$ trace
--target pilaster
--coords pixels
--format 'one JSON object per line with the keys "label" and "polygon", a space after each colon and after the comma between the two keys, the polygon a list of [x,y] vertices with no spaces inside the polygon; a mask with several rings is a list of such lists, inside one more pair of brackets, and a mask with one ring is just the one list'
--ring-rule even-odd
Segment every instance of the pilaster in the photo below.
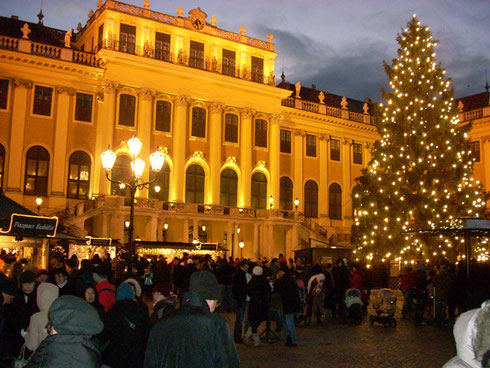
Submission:
{"label": "pilaster", "polygon": [[179,95],[176,100],[175,113],[173,128],[173,159],[174,169],[173,182],[170,187],[170,197],[172,201],[180,202],[184,202],[185,172],[184,168],[185,164],[185,152],[187,144],[186,134],[187,120],[187,112],[190,101],[190,97],[183,95]]}
{"label": "pilaster", "polygon": [[246,108],[241,114],[241,131],[240,154],[240,167],[242,178],[242,190],[237,204],[242,207],[250,207],[251,199],[251,178],[252,156],[252,123],[254,112],[253,110]]}
{"label": "pilaster", "polygon": [[[139,157],[146,163],[142,179],[144,181],[149,181],[151,168],[149,161],[149,157],[151,150],[152,123],[153,99],[155,95],[155,90],[148,88],[143,88],[139,95],[139,103],[138,105],[139,111],[137,115],[138,117],[137,127],[136,129],[138,138],[142,141],[143,145]],[[148,195],[148,189],[142,189],[137,192],[137,195],[146,198]]]}
{"label": "pilaster", "polygon": [[271,193],[269,194],[273,197],[275,206],[273,208],[279,208],[280,176],[280,124],[281,116],[277,114],[271,119],[271,125],[270,130],[271,134],[270,145],[270,181],[271,179],[270,187]]}
{"label": "pilaster", "polygon": [[259,245],[260,239],[260,225],[254,222],[253,227],[253,259],[257,261],[261,260],[260,259],[260,243]]}
{"label": "pilaster", "polygon": [[209,203],[220,205],[220,180],[221,158],[221,149],[222,145],[221,141],[222,133],[222,123],[223,109],[224,105],[218,102],[213,102],[210,107],[209,132],[209,143],[210,153],[209,157],[210,175],[210,188],[209,192],[211,196]]}
{"label": "pilaster", "polygon": [[327,144],[329,137],[325,134],[319,134],[319,148],[320,170],[320,174],[319,197],[319,213],[320,217],[324,216],[328,216],[328,157]]}
{"label": "pilaster", "polygon": [[[57,99],[56,122],[55,129],[54,150],[51,192],[51,196],[56,197],[64,197],[65,195],[66,184],[65,171],[66,166],[68,125],[69,117],[70,98],[74,95],[74,89],[69,87],[61,86],[56,86]],[[50,207],[58,207],[61,203],[51,203],[55,199],[50,199]]]}
{"label": "pilaster", "polygon": [[352,219],[352,203],[350,195],[351,193],[351,156],[352,146],[353,140],[345,138],[342,141],[342,161],[343,175],[342,198],[342,217],[343,221]]}
{"label": "pilaster", "polygon": [[304,157],[303,148],[303,138],[305,135],[305,131],[298,129],[293,130],[294,142],[294,186],[293,188],[294,198],[298,198],[299,202],[298,210],[302,212],[304,208],[304,201],[303,178],[303,155]]}

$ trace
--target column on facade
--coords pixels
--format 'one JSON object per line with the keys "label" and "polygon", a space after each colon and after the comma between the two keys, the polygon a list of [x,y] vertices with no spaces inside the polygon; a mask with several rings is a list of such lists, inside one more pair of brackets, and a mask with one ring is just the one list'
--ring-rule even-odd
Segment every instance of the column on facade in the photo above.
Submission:
{"label": "column on facade", "polygon": [[297,129],[293,131],[294,139],[294,183],[293,194],[294,198],[298,198],[299,202],[298,210],[303,212],[304,206],[304,201],[303,178],[303,159],[304,155],[303,144],[303,138],[305,135],[305,131]]}
{"label": "column on facade", "polygon": [[240,235],[238,232],[239,224],[235,222],[233,230],[234,234],[234,238],[232,254],[233,258],[239,257],[240,256],[240,252],[239,243],[241,239],[240,240]]}
{"label": "column on facade", "polygon": [[342,160],[343,176],[342,199],[342,219],[347,220],[352,219],[352,210],[351,187],[351,160],[352,140],[344,138],[342,141]]}
{"label": "column on facade", "polygon": [[286,243],[286,258],[294,258],[294,250],[298,250],[298,224],[294,224],[291,228],[291,235],[290,239],[291,240]]}
{"label": "column on facade", "polygon": [[118,83],[113,81],[104,81],[102,84],[102,88],[103,92],[97,95],[97,99],[98,103],[97,107],[96,130],[94,164],[93,174],[94,172],[93,188],[92,192],[97,195],[104,195],[110,193],[110,182],[106,179],[100,155],[112,145],[113,134],[115,121],[116,99],[116,90]]}
{"label": "column on facade", "polygon": [[173,144],[172,148],[173,154],[173,167],[174,175],[172,176],[173,180],[170,190],[170,197],[172,201],[180,202],[184,202],[185,170],[184,171],[185,163],[186,135],[186,129],[188,118],[188,106],[190,102],[189,96],[179,95],[176,101],[174,122],[173,123]]}
{"label": "column on facade", "polygon": [[184,219],[183,221],[183,225],[182,238],[180,241],[186,243],[188,243],[189,240],[188,239],[189,231],[188,233],[189,227],[189,221],[188,219]]}
{"label": "column on facade", "polygon": [[320,170],[320,175],[319,198],[319,213],[320,217],[328,217],[328,158],[327,143],[329,138],[328,135],[320,134],[319,137],[319,148]]}
{"label": "column on facade", "polygon": [[226,229],[227,233],[227,251],[233,252],[234,235],[233,237],[234,231],[233,231],[234,229],[233,222],[229,221],[228,220]]}
{"label": "column on facade", "polygon": [[124,231],[125,227],[124,225],[125,219],[125,215],[120,211],[122,210],[115,210],[113,211],[112,211],[110,224],[111,228],[110,237],[114,239],[120,239],[124,242]]}
{"label": "column on facade", "polygon": [[262,253],[265,254],[269,261],[270,260],[271,260],[274,255],[273,253],[274,249],[274,225],[271,223],[267,223],[269,224],[264,225],[263,238],[263,243],[267,246],[263,249]]}
{"label": "column on facade", "polygon": [[208,191],[208,198],[207,203],[219,205],[220,201],[220,181],[221,157],[221,150],[222,122],[223,104],[217,102],[213,102],[210,109],[209,130],[209,142],[210,152],[209,156],[210,176],[210,187]]}
{"label": "column on facade", "polygon": [[22,175],[24,171],[22,167],[22,161],[24,146],[25,124],[28,106],[28,95],[33,86],[33,82],[29,80],[15,79],[13,83],[14,84],[13,95],[12,120],[9,147],[9,156],[6,191],[9,192],[9,196],[15,200],[20,201],[22,196]]}
{"label": "column on facade", "polygon": [[193,221],[193,227],[192,236],[192,240],[199,240],[199,220],[194,218]]}
{"label": "column on facade", "polygon": [[150,225],[150,237],[146,240],[153,241],[157,241],[158,239],[158,223],[159,223],[157,215],[153,215],[151,216]]}
{"label": "column on facade", "polygon": [[[152,125],[153,95],[155,97],[155,91],[144,87],[139,95],[139,105],[138,118],[136,130],[137,134],[136,134],[143,144],[139,156],[146,163],[142,179],[144,181],[148,181],[150,178],[150,174],[151,166],[149,160],[149,156],[152,151],[151,147]],[[138,190],[137,196],[148,197],[148,189]]]}
{"label": "column on facade", "polygon": [[372,158],[371,150],[371,146],[367,141],[363,146],[363,151],[365,154],[365,158],[363,163],[363,167],[366,168],[371,160]]}
{"label": "column on facade", "polygon": [[251,179],[252,157],[252,128],[253,110],[246,108],[241,115],[241,131],[240,154],[240,165],[242,185],[242,193],[240,193],[238,202],[240,207],[250,207],[251,199]]}
{"label": "column on facade", "polygon": [[260,240],[259,236],[260,232],[259,225],[260,224],[254,223],[253,232],[253,259],[257,261],[260,260],[260,243],[259,245]]}
{"label": "column on facade", "polygon": [[109,223],[108,219],[109,215],[108,214],[104,212],[102,215],[102,229],[101,236],[104,237],[109,237],[109,227],[108,229]]}
{"label": "column on facade", "polygon": [[280,187],[280,116],[275,114],[272,120],[271,118],[270,136],[270,151],[269,155],[270,159],[270,194],[274,200],[274,208],[279,208],[280,198],[279,199]]}
{"label": "column on facade", "polygon": [[[55,129],[54,144],[52,185],[51,186],[51,196],[64,197],[66,185],[65,184],[65,171],[67,152],[67,140],[70,102],[70,98],[74,95],[74,89],[69,87],[58,86],[56,87],[57,97],[57,103]],[[50,205],[52,207],[57,207],[62,203],[52,203],[52,198]]]}

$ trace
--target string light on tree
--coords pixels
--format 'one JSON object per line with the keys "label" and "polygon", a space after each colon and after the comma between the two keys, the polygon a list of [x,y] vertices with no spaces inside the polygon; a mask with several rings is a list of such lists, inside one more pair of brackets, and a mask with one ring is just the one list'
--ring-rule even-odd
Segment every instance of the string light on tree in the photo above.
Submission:
{"label": "string light on tree", "polygon": [[443,239],[408,235],[404,232],[411,228],[430,229],[445,221],[450,221],[459,217],[482,217],[486,205],[481,186],[471,178],[474,159],[470,151],[467,132],[471,127],[458,125],[458,109],[454,106],[452,90],[449,79],[445,77],[445,72],[435,59],[435,48],[437,44],[428,27],[422,26],[415,14],[403,32],[397,36],[399,47],[396,58],[391,65],[384,64],[392,91],[383,91],[383,97],[387,103],[378,105],[375,112],[377,129],[381,136],[372,149],[372,160],[359,178],[353,192],[353,201],[355,210],[352,241],[357,247],[356,256],[370,263],[374,261],[398,261],[405,265],[439,256],[455,257],[461,244],[453,239]]}

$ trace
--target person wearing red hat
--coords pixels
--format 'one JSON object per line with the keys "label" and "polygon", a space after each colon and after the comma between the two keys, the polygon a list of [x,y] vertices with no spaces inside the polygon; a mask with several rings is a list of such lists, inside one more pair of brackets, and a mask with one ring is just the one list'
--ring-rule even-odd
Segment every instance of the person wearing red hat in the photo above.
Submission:
{"label": "person wearing red hat", "polygon": [[165,316],[172,312],[176,310],[177,304],[177,296],[171,292],[171,284],[167,282],[163,282],[156,285],[153,289],[152,295],[153,301],[153,312],[150,318],[150,323],[152,327],[160,320]]}

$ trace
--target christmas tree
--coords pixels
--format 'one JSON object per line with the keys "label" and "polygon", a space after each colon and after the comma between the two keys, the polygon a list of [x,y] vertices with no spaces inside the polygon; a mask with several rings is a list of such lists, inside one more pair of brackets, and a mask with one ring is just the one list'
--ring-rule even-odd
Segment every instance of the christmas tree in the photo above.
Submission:
{"label": "christmas tree", "polygon": [[482,217],[485,209],[484,194],[480,184],[472,179],[473,156],[469,148],[468,132],[471,127],[458,125],[458,111],[454,104],[450,79],[445,77],[445,70],[436,62],[434,49],[437,43],[433,38],[428,27],[421,25],[415,14],[397,38],[400,47],[391,65],[383,63],[390,82],[391,91],[382,91],[386,104],[381,104],[377,107],[375,122],[381,138],[372,149],[372,160],[359,178],[353,192],[355,218],[352,230],[352,241],[357,247],[355,256],[360,261],[392,261],[413,262],[439,256],[454,257],[459,239],[407,234],[410,229],[430,229],[460,217]]}

